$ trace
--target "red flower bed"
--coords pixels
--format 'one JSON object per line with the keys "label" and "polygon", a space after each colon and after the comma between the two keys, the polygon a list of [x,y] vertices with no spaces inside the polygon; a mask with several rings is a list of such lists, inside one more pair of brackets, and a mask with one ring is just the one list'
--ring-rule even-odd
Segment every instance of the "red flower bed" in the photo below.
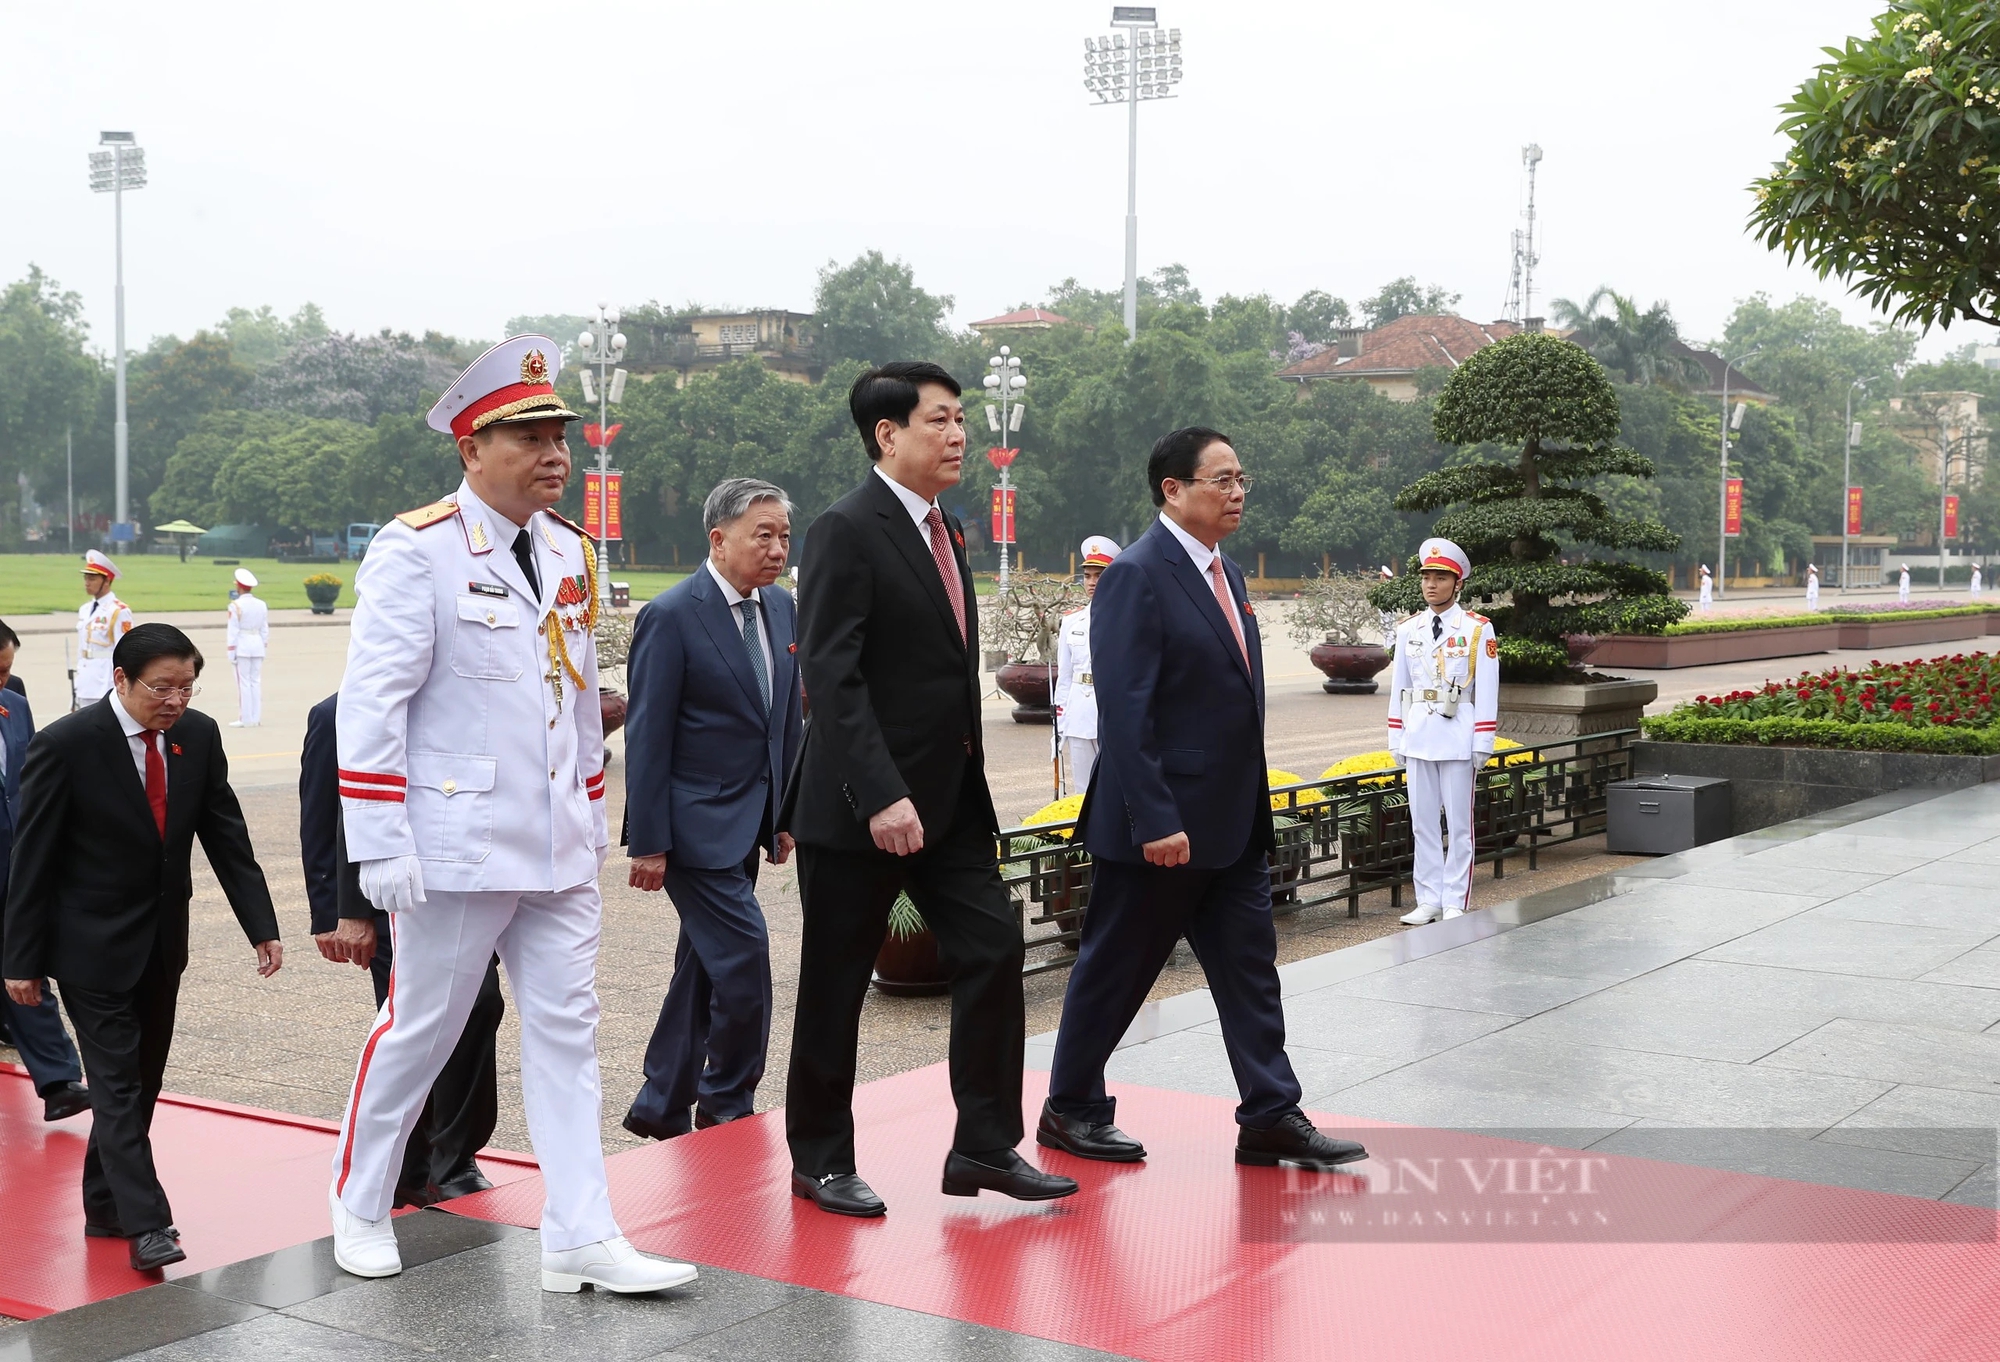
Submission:
{"label": "red flower bed", "polygon": [[1675,713],[1689,717],[1751,719],[1782,717],[1856,723],[1888,722],[1917,727],[1985,728],[1995,721],[1994,695],[2000,692],[2000,658],[1982,652],[1895,663],[1872,662],[1862,671],[1840,668],[1766,684],[1760,690],[1742,690],[1711,696],[1698,696],[1692,704],[1678,707]]}

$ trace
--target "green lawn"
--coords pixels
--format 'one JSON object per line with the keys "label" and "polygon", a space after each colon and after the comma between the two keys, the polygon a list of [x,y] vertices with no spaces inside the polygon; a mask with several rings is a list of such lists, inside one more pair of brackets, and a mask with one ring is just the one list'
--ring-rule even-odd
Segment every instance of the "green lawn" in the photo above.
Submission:
{"label": "green lawn", "polygon": [[[122,571],[115,590],[140,615],[207,609],[225,609],[234,566],[224,566],[211,559],[190,559],[185,565],[170,556],[112,555]],[[0,618],[73,610],[85,599],[81,581],[81,560],[58,555],[0,555]],[[248,567],[261,581],[257,592],[275,608],[306,608],[309,604],[302,585],[305,576],[326,570],[345,583],[337,605],[349,608],[355,603],[351,588],[356,564],[281,564],[271,559],[242,559],[238,565]],[[631,585],[635,606],[677,582],[685,573],[620,570],[610,575]]]}

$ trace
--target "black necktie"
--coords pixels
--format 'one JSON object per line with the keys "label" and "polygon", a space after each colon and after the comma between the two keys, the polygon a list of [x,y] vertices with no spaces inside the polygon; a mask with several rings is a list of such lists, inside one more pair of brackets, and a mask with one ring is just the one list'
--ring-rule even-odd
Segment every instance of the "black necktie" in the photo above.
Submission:
{"label": "black necktie", "polygon": [[[1436,641],[1441,638],[1442,628],[1442,616],[1433,611],[1433,640]],[[517,543],[517,552],[519,547]]]}
{"label": "black necktie", "polygon": [[518,534],[512,545],[512,551],[535,598],[539,599],[540,589],[530,537],[527,530],[523,528]]}

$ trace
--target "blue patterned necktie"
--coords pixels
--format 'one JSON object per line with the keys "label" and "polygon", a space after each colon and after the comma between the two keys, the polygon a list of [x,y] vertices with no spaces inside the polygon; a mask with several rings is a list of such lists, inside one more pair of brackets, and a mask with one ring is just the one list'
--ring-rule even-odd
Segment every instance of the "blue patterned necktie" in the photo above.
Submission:
{"label": "blue patterned necktie", "polygon": [[754,601],[746,599],[737,605],[743,619],[743,638],[750,657],[751,666],[757,680],[767,714],[771,706],[771,685],[766,662],[758,634],[756,620],[757,605]]}

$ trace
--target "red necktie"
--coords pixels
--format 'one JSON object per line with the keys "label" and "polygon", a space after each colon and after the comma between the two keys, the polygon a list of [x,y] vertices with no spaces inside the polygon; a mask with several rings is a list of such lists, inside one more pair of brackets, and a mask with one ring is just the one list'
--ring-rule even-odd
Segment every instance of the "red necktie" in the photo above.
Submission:
{"label": "red necktie", "polygon": [[1219,605],[1233,632],[1247,670],[1250,666],[1245,638],[1235,601],[1229,589],[1218,552],[1210,561],[1210,572],[1214,593]]}
{"label": "red necktie", "polygon": [[933,558],[952,606],[962,645],[966,642],[966,622],[963,592],[955,558],[952,553],[945,532],[940,509],[933,503],[926,516]]}
{"label": "red necktie", "polygon": [[167,778],[163,759],[159,751],[159,734],[148,729],[145,733],[145,784],[147,797],[160,837],[164,843],[167,819]]}

